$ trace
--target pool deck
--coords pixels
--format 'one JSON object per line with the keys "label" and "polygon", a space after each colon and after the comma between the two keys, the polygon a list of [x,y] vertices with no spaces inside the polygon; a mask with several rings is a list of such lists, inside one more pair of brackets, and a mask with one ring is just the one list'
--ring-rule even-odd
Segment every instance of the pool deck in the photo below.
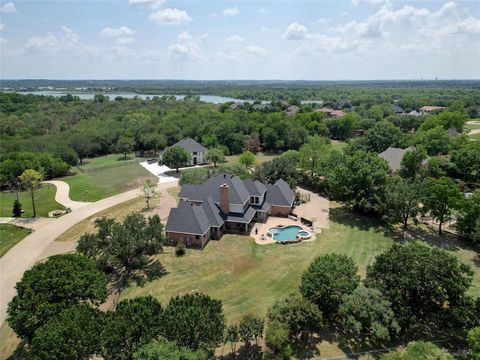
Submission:
{"label": "pool deck", "polygon": [[[258,245],[263,245],[276,243],[273,238],[267,236],[268,230],[273,227],[293,225],[301,226],[305,230],[309,231],[312,235],[310,239],[303,239],[302,241],[315,241],[316,235],[321,233],[322,229],[328,229],[329,225],[329,200],[322,197],[314,193],[304,189],[298,188],[301,193],[310,195],[310,201],[296,207],[293,212],[299,216],[306,218],[313,222],[313,230],[300,222],[300,218],[296,221],[283,217],[276,217],[270,216],[265,223],[256,223],[250,233],[250,235]],[[255,234],[255,233],[257,228],[259,233]]]}
{"label": "pool deck", "polygon": [[[250,235],[254,239],[257,244],[261,245],[272,244],[276,242],[272,237],[268,237],[267,234],[268,230],[273,227],[277,227],[280,225],[286,226],[293,225],[301,226],[305,230],[306,230],[312,234],[311,238],[302,240],[303,241],[314,241],[317,233],[314,229],[313,231],[305,225],[301,224],[300,220],[296,221],[292,220],[288,218],[280,217],[274,217],[270,216],[266,223],[256,223],[251,232]],[[255,233],[257,228],[258,230],[258,234]],[[263,240],[261,239],[263,234]]]}

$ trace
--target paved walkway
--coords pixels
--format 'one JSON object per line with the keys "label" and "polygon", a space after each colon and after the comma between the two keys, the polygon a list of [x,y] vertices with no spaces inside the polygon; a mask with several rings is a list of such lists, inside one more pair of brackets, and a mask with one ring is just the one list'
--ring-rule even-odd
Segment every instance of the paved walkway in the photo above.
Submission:
{"label": "paved walkway", "polygon": [[66,182],[62,181],[54,180],[44,181],[44,183],[52,184],[56,186],[57,190],[55,197],[55,201],[66,207],[71,209],[72,211],[78,209],[92,203],[87,202],[83,202],[75,201],[71,200],[69,196],[69,186]]}
{"label": "paved walkway", "polygon": [[33,230],[37,230],[55,220],[54,218],[45,218],[41,217],[31,218],[22,218],[4,217],[0,217],[0,224],[9,224],[18,226],[26,228]]}
{"label": "paved walkway", "polygon": [[[92,203],[87,204],[44,225],[26,237],[7,252],[0,260],[0,325],[6,318],[6,312],[8,304],[15,295],[15,284],[21,280],[24,272],[30,268],[38,261],[46,257],[46,256],[73,250],[74,245],[51,245],[56,238],[76,224],[94,214],[121,203],[142,195],[142,188],[129,191]],[[158,185],[159,191],[172,187],[177,187],[177,181]]]}
{"label": "paved walkway", "polygon": [[175,181],[178,180],[174,177],[169,176],[164,173],[173,170],[163,164],[162,166],[155,162],[156,163],[149,164],[146,160],[145,162],[141,162],[140,165],[146,169],[148,171],[159,178],[159,183],[166,183]]}

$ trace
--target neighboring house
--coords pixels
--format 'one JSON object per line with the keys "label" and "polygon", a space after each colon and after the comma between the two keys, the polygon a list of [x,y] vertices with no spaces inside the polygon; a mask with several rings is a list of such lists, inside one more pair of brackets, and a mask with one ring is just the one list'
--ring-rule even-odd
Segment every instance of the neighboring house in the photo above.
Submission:
{"label": "neighboring house", "polygon": [[235,233],[248,235],[256,222],[265,222],[269,215],[287,217],[293,211],[295,193],[284,180],[280,179],[274,185],[264,184],[255,180],[243,180],[238,177],[227,174],[220,174],[210,177],[205,183],[198,185],[183,185],[179,195],[180,201],[178,207],[171,209],[166,226],[167,238],[176,244],[182,243],[188,246],[194,246],[203,249],[210,239],[220,239],[224,233]]}
{"label": "neighboring house", "polygon": [[[405,153],[414,150],[413,146],[405,149],[390,147],[383,152],[378,155],[387,162],[389,166],[391,173],[395,173],[399,171],[401,167],[401,163]],[[422,161],[422,165],[426,164],[428,160],[428,157]]]}
{"label": "neighboring house", "polygon": [[288,107],[285,111],[288,115],[293,115],[299,112],[300,110],[300,108],[299,107],[295,105],[292,105]]}
{"label": "neighboring house", "polygon": [[408,113],[402,113],[402,115],[408,115],[417,117],[422,115],[422,114],[415,110],[413,110]]}
{"label": "neighboring house", "polygon": [[338,118],[344,116],[345,114],[344,112],[340,110],[336,110],[329,108],[321,108],[319,109],[315,109],[314,112],[321,112],[325,114],[326,114],[327,117],[332,118]]}
{"label": "neighboring house", "polygon": [[404,112],[403,108],[402,108],[399,106],[395,104],[393,104],[392,106],[392,110],[395,114],[399,115],[397,114],[403,114]]}
{"label": "neighboring house", "polygon": [[434,111],[438,110],[442,110],[446,109],[446,107],[438,106],[422,106],[420,109],[420,113],[422,114],[426,114],[431,112]]}
{"label": "neighboring house", "polygon": [[[208,149],[196,141],[190,138],[185,139],[181,140],[171,146],[172,147],[177,146],[181,147],[187,151],[191,156],[191,161],[188,165],[206,164],[207,162],[205,158],[207,153]],[[160,155],[160,159],[163,157]]]}

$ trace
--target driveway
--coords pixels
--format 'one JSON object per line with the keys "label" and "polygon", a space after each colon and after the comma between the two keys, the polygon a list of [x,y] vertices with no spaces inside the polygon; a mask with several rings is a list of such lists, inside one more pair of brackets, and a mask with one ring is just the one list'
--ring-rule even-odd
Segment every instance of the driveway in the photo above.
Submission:
{"label": "driveway", "polygon": [[140,165],[146,169],[148,171],[159,178],[159,183],[167,183],[175,181],[179,180],[177,178],[166,175],[165,173],[173,170],[168,167],[164,165],[160,166],[157,162],[150,164],[146,161],[145,162],[141,162]]}
{"label": "driveway", "polygon": [[69,196],[69,186],[66,182],[62,181],[54,180],[49,181],[43,181],[46,183],[52,184],[56,186],[57,190],[55,197],[55,201],[66,207],[71,209],[72,211],[78,209],[92,203],[86,202],[80,202],[71,200]]}
{"label": "driveway", "polygon": [[[24,272],[33,266],[36,262],[49,255],[71,251],[73,247],[52,244],[57,237],[79,222],[94,214],[121,203],[142,195],[142,188],[129,191],[92,203],[87,204],[59,218],[55,219],[40,227],[17,244],[4,255],[0,260],[0,325],[6,318],[6,312],[8,304],[15,295],[15,286],[17,282],[21,280]],[[162,191],[171,187],[176,187],[178,183],[176,178],[175,181],[168,182],[164,184],[159,184],[158,189]]]}

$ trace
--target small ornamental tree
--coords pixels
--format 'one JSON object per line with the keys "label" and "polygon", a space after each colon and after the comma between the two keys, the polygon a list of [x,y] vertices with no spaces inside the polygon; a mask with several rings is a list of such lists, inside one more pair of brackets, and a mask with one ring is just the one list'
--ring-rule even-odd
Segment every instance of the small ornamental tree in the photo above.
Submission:
{"label": "small ornamental tree", "polygon": [[273,321],[267,325],[266,329],[265,342],[267,347],[276,355],[282,358],[286,359],[290,359],[293,352],[290,346],[290,338],[289,329],[287,325],[282,323],[278,321]]}
{"label": "small ornamental tree", "polygon": [[387,354],[380,357],[380,360],[414,360],[421,359],[450,360],[454,360],[454,357],[450,355],[446,352],[434,344],[429,342],[420,341],[416,341],[408,344],[404,350]]}
{"label": "small ornamental tree", "polygon": [[256,154],[262,151],[261,143],[259,138],[258,134],[252,134],[252,136],[246,141],[245,145],[245,149],[250,151],[254,154]]}
{"label": "small ornamental tree", "polygon": [[106,314],[106,324],[102,333],[103,343],[103,357],[108,360],[127,359],[131,359],[133,354],[138,347],[155,339],[162,333],[162,308],[160,303],[150,295],[146,297],[139,297],[119,302],[114,311],[111,311]]}
{"label": "small ornamental tree", "polygon": [[147,179],[146,181],[145,179],[143,186],[143,190],[147,206],[147,209],[150,209],[150,201],[157,196],[156,187],[157,186],[153,180],[149,179]]}
{"label": "small ornamental tree", "polygon": [[104,314],[86,304],[79,304],[66,309],[59,314],[55,315],[43,326],[36,331],[31,344],[29,355],[32,359],[43,359],[47,360],[52,359],[61,360],[82,359],[87,360],[100,353],[101,347],[101,334],[104,322]]}
{"label": "small ornamental tree", "polygon": [[316,304],[324,316],[330,318],[335,315],[342,301],[343,296],[351,294],[359,284],[360,280],[359,276],[357,275],[358,269],[351,258],[345,255],[333,254],[326,254],[318,257],[312,262],[307,270],[302,274],[300,286],[300,291],[304,297]]}
{"label": "small ornamental tree", "polygon": [[243,165],[248,168],[249,168],[254,165],[255,161],[255,154],[248,150],[245,150],[239,157],[239,163]]}
{"label": "small ornamental tree", "polygon": [[442,226],[446,219],[452,212],[453,209],[458,206],[461,198],[460,190],[457,184],[451,179],[447,177],[442,177],[438,179],[434,179],[430,178],[425,181],[423,203],[426,209],[439,223],[438,229],[440,236],[442,233]]}
{"label": "small ornamental tree", "polygon": [[107,279],[104,273],[98,270],[94,262],[84,256],[73,254],[52,256],[46,263],[37,264],[25,272],[20,282],[16,286],[17,294],[8,305],[8,322],[10,326],[20,338],[31,340],[38,329],[47,323],[53,316],[57,315],[63,310],[81,302],[87,301],[97,306],[107,298]]}
{"label": "small ornamental tree", "polygon": [[227,326],[225,334],[225,342],[230,342],[232,351],[234,354],[236,350],[236,343],[240,340],[239,335],[239,329],[238,325],[234,324]]}
{"label": "small ornamental tree", "polygon": [[14,218],[15,217],[21,217],[22,211],[22,206],[19,200],[17,199],[15,199],[13,206],[12,213]]}
{"label": "small ornamental tree", "polygon": [[95,227],[97,232],[93,234],[85,234],[81,236],[77,248],[78,252],[96,261],[98,265],[106,270],[113,271],[120,280],[121,289],[125,287],[134,274],[137,281],[142,281],[148,274],[148,266],[152,264],[151,256],[162,252],[164,239],[163,226],[158,215],[155,215],[146,219],[141,213],[131,213],[124,219],[123,223],[117,223],[114,219],[102,218],[95,221]]}
{"label": "small ornamental tree", "polygon": [[165,309],[162,322],[165,336],[169,341],[175,341],[180,345],[193,350],[201,349],[210,352],[222,343],[225,326],[225,319],[221,301],[213,299],[206,295],[202,294],[187,294],[181,297],[177,296],[171,299],[167,308]]}
{"label": "small ornamental tree", "polygon": [[294,338],[304,333],[308,334],[311,332],[317,331],[323,328],[322,314],[316,305],[307,299],[298,294],[292,294],[283,300],[277,301],[268,311],[268,321],[277,321],[287,326],[289,331],[289,336]]}
{"label": "small ornamental tree", "polygon": [[33,213],[33,217],[36,217],[36,209],[34,196],[34,192],[40,187],[41,183],[42,177],[41,173],[31,169],[27,169],[19,176],[19,180],[22,187],[28,191],[30,191],[32,203]]}
{"label": "small ornamental tree", "polygon": [[215,148],[208,150],[207,154],[206,152],[205,160],[211,163],[213,163],[214,167],[217,168],[217,164],[225,161],[225,157],[221,149]]}
{"label": "small ornamental tree", "polygon": [[171,168],[175,168],[177,173],[179,172],[179,168],[188,164],[191,159],[191,155],[183,148],[179,146],[174,146],[167,149],[162,155],[162,157],[159,163],[167,166]]}
{"label": "small ornamental tree", "polygon": [[385,300],[379,290],[372,288],[357,287],[352,294],[343,297],[343,301],[339,308],[339,315],[342,332],[346,334],[348,338],[357,341],[367,341],[371,343],[376,343],[388,341],[398,334],[400,329],[389,301]]}
{"label": "small ornamental tree", "polygon": [[262,337],[264,325],[264,321],[260,318],[250,314],[246,314],[240,321],[239,326],[239,333],[240,339],[244,342],[247,347],[249,347],[251,341],[255,340],[255,341],[258,346],[258,339]]}
{"label": "small ornamental tree", "polygon": [[376,257],[374,263],[367,268],[366,286],[378,289],[392,305],[396,318],[403,330],[407,331],[414,326],[419,327],[423,325],[438,324],[456,309],[465,303],[466,293],[471,285],[473,272],[468,265],[462,263],[454,256],[442,250],[415,243],[404,245],[394,244],[390,249]]}
{"label": "small ornamental tree", "polygon": [[187,348],[177,345],[176,343],[163,340],[156,340],[140,347],[133,355],[133,360],[207,360],[208,358],[206,354],[201,350],[193,351]]}
{"label": "small ornamental tree", "polygon": [[471,329],[468,333],[467,341],[468,341],[469,346],[471,354],[474,360],[476,360],[480,359],[480,327],[478,327]]}

